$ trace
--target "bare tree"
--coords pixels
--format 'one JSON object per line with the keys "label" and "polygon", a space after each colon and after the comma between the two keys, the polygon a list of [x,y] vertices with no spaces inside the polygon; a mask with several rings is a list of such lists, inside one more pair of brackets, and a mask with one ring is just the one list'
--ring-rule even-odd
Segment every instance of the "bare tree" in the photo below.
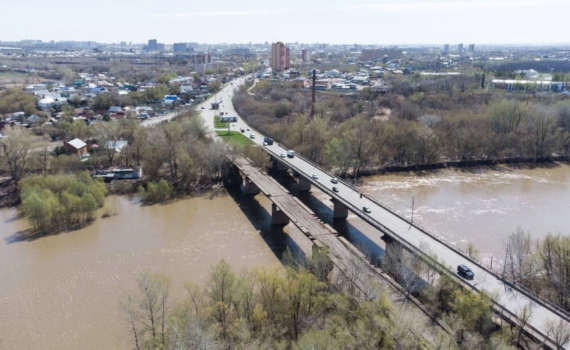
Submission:
{"label": "bare tree", "polygon": [[561,319],[557,322],[552,320],[546,320],[546,327],[547,337],[553,341],[557,347],[558,350],[562,350],[566,344],[570,343],[570,327],[569,323]]}
{"label": "bare tree", "polygon": [[4,131],[4,136],[0,141],[0,165],[3,165],[10,173],[12,178],[17,186],[20,180],[25,174],[28,169],[30,159],[32,152],[32,137],[29,131],[24,128],[12,128],[11,126],[7,126]]}

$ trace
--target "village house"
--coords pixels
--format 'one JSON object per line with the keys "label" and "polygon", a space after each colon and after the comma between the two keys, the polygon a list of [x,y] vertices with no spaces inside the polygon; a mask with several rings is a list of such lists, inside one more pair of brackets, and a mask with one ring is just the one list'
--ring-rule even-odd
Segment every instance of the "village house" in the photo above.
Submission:
{"label": "village house", "polygon": [[79,154],[77,155],[83,156],[87,154],[87,144],[81,140],[77,138],[68,142],[64,141],[63,145],[69,153]]}

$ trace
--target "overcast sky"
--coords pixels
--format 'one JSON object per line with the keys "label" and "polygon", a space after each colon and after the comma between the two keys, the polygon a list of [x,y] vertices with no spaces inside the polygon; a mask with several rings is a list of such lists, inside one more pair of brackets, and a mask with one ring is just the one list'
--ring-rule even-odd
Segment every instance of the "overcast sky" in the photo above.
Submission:
{"label": "overcast sky", "polygon": [[570,0],[375,0],[370,1],[312,0],[290,0],[279,2],[264,0],[218,0],[214,1],[178,0],[163,1],[151,0],[59,0],[55,1],[35,0],[0,0],[0,40],[38,39],[43,40],[91,40],[99,42],[117,42],[124,41],[138,43],[154,38],[163,43],[186,42],[215,43],[237,43],[277,41],[311,43],[320,42],[336,44],[411,44],[474,43],[478,44],[525,43],[570,43],[569,19]]}

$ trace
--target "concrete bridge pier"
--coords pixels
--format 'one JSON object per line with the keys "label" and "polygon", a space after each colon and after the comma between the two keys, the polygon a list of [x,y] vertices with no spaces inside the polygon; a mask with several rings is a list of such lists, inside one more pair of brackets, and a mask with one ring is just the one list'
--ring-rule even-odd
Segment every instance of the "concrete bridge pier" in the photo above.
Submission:
{"label": "concrete bridge pier", "polygon": [[244,194],[248,194],[253,195],[260,193],[260,191],[258,187],[248,178],[250,177],[245,176],[243,180],[243,182]]}
{"label": "concrete bridge pier", "polygon": [[288,167],[281,162],[275,157],[272,156],[272,161],[273,165],[272,165],[271,169],[274,173],[278,175],[286,173],[288,171]]}
{"label": "concrete bridge pier", "polygon": [[279,208],[278,208],[276,204],[272,203],[272,220],[271,224],[274,225],[287,225],[290,221],[290,220],[284,212]]}
{"label": "concrete bridge pier", "polygon": [[382,268],[391,273],[398,278],[403,266],[403,247],[398,241],[394,240],[390,235],[384,234],[381,238],[386,244],[385,255],[382,261]]}
{"label": "concrete bridge pier", "polygon": [[333,219],[346,219],[348,216],[348,208],[340,202],[334,198],[330,199],[332,200],[334,206],[333,209]]}
{"label": "concrete bridge pier", "polygon": [[299,191],[310,191],[311,189],[311,183],[309,180],[302,176],[299,176],[298,181],[296,188]]}

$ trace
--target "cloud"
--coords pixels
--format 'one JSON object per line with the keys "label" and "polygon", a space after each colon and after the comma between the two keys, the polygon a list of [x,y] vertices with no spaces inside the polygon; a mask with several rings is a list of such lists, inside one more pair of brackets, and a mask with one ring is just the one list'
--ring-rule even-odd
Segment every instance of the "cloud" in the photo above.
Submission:
{"label": "cloud", "polygon": [[332,8],[336,10],[347,9],[365,9],[380,12],[406,12],[429,11],[467,10],[480,9],[505,9],[528,8],[542,7],[562,5],[568,5],[568,1],[554,0],[503,0],[493,1],[477,0],[471,1],[459,0],[457,1],[433,1],[399,2],[375,3],[366,3],[351,5],[339,8]]}

